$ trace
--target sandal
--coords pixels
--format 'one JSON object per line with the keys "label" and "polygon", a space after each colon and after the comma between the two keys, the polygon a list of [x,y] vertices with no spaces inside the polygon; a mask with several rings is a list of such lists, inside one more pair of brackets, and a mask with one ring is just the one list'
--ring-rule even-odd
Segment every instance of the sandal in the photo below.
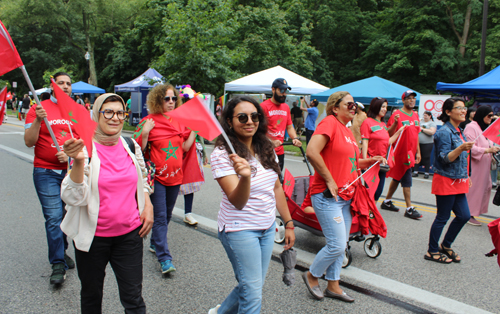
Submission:
{"label": "sandal", "polygon": [[[447,260],[448,258],[442,253],[432,253],[428,252],[429,256],[426,254],[425,256],[424,254],[424,259],[436,262],[438,263],[449,264],[453,261],[452,260],[448,261]],[[434,258],[437,256],[439,258]]]}
{"label": "sandal", "polygon": [[441,243],[439,252],[443,253],[445,255],[449,258],[454,262],[456,263],[460,263],[461,261],[461,260],[458,254],[453,251],[453,249],[449,248],[445,248]]}

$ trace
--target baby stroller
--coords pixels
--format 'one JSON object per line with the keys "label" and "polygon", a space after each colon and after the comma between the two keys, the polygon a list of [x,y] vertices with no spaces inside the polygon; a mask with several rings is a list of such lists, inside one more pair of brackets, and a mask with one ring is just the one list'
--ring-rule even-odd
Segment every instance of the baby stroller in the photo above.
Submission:
{"label": "baby stroller", "polygon": [[[312,183],[314,179],[310,165],[305,155],[303,148],[299,147],[301,151],[310,174],[309,176],[303,176],[293,177],[289,171],[285,168],[285,174],[283,180],[283,187],[288,205],[294,225],[310,232],[318,236],[324,236],[320,225],[314,213],[306,213],[303,209],[307,205],[311,206],[308,194],[309,187]],[[358,217],[353,215],[352,223],[349,237],[349,241],[347,245],[342,268],[348,267],[352,261],[352,256],[350,250],[350,241],[364,242],[364,252],[371,258],[376,258],[382,253],[382,247],[380,243],[380,236],[377,234],[372,234],[366,237],[361,230]],[[284,242],[285,238],[285,228],[283,219],[278,215],[276,218],[276,227],[275,242],[279,244]]]}

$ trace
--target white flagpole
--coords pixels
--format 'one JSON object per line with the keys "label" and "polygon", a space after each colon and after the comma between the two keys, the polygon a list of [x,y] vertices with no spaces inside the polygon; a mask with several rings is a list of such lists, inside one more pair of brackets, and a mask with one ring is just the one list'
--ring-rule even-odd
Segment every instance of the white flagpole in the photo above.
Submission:
{"label": "white flagpole", "polygon": [[347,189],[353,184],[357,181],[366,173],[373,167],[381,161],[377,161],[364,172],[359,176],[352,182],[346,187],[341,189],[343,190],[342,191],[346,190]]}
{"label": "white flagpole", "polygon": [[[29,87],[29,88],[33,95],[36,103],[37,105],[41,106],[41,104],[33,86],[28,74],[26,70],[24,65],[20,67],[20,68]],[[52,129],[49,123],[47,118],[44,118],[44,121],[52,139],[58,152],[61,152],[60,147],[56,139]]]}

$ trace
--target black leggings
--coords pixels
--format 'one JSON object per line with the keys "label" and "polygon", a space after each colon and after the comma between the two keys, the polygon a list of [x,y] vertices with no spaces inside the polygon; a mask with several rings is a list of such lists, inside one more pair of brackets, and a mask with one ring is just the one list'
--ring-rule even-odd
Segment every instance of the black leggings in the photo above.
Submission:
{"label": "black leggings", "polygon": [[420,144],[421,160],[420,164],[416,165],[415,166],[414,171],[418,171],[421,165],[422,166],[423,166],[425,170],[425,173],[429,173],[431,157],[431,155],[433,147],[433,143],[430,143],[426,144]]}

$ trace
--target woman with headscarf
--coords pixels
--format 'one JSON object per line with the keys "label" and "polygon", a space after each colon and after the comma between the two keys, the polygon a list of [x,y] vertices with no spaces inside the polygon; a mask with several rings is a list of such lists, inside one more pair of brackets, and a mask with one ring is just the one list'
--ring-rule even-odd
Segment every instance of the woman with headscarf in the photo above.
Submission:
{"label": "woman with headscarf", "polygon": [[156,253],[163,275],[176,270],[172,262],[172,255],[169,249],[167,236],[168,227],[177,198],[181,184],[186,183],[184,179],[186,162],[183,154],[187,152],[186,156],[192,153],[194,163],[189,172],[201,171],[197,162],[194,143],[196,134],[169,117],[168,113],[181,105],[182,101],[179,96],[179,92],[174,86],[166,84],[158,84],[148,93],[147,100],[148,109],[150,114],[142,119],[138,125],[133,137],[145,152],[145,157],[150,159],[155,165],[156,169],[154,183],[154,192],[150,198],[154,207],[154,221],[150,251]]}
{"label": "woman with headscarf", "polygon": [[70,173],[63,181],[61,188],[61,198],[66,204],[67,213],[60,227],[74,242],[77,269],[81,284],[81,313],[102,313],[103,286],[106,266],[109,262],[116,276],[121,301],[126,313],[146,313],[146,307],[142,295],[142,276],[143,238],[149,233],[153,224],[153,208],[149,197],[150,189],[146,178],[147,174],[140,147],[132,140],[129,144],[121,135],[126,113],[124,100],[116,94],[106,93],[97,98],[93,110],[93,120],[98,123],[93,140],[92,151],[90,162],[82,139],[68,139],[64,144],[64,152],[75,161]]}
{"label": "woman with headscarf", "polygon": [[491,154],[499,151],[500,147],[494,146],[493,142],[484,137],[482,133],[491,123],[493,115],[491,107],[487,106],[480,106],[477,110],[473,121],[465,127],[464,134],[469,142],[476,142],[471,150],[471,176],[472,186],[467,194],[467,199],[471,217],[468,223],[479,227],[482,224],[475,218],[481,214],[487,213],[490,198],[492,182],[490,173],[492,158]]}
{"label": "woman with headscarf", "polygon": [[460,123],[459,127],[463,129],[464,130],[467,125],[471,122],[473,121],[474,116],[476,112],[476,108],[472,107],[469,107],[467,110],[466,117],[464,118],[466,118],[464,122]]}

